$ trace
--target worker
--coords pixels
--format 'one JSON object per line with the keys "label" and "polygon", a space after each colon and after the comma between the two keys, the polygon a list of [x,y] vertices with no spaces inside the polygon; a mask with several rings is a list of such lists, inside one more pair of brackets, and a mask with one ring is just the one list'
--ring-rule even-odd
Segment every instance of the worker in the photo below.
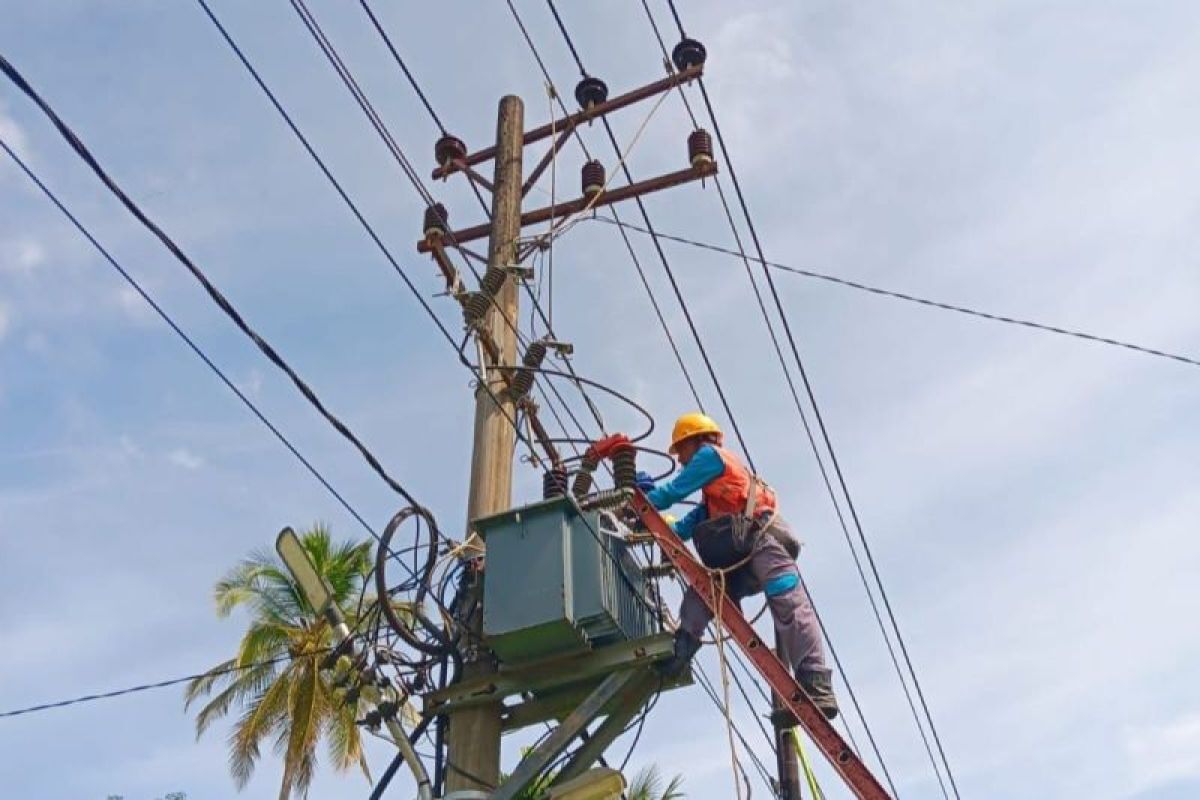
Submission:
{"label": "worker", "polygon": [[[703,501],[672,526],[681,539],[693,541],[704,565],[725,575],[725,591],[735,603],[760,592],[765,594],[776,628],[781,658],[790,665],[803,689],[827,718],[836,717],[838,709],[831,682],[831,672],[826,666],[818,620],[800,578],[796,562],[800,545],[785,520],[779,515],[775,492],[748,469],[738,457],[723,447],[723,435],[716,422],[701,412],[682,415],[674,424],[669,452],[679,460],[681,471],[671,479],[658,485],[644,472],[637,475],[638,486],[657,509],[664,511],[699,490]],[[698,650],[703,632],[713,616],[698,594],[689,588],[683,600],[673,656],[663,666],[664,673],[681,673]]]}

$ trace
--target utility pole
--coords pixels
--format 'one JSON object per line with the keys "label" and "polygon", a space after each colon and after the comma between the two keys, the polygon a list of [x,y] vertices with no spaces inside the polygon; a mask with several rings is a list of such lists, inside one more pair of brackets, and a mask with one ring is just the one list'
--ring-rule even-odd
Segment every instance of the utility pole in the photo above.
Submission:
{"label": "utility pole", "polygon": [[[516,245],[521,223],[523,133],[523,103],[520,97],[509,95],[502,98],[499,105],[487,270],[503,270],[505,279],[481,323],[497,347],[500,363],[485,369],[475,393],[474,441],[468,500],[468,524],[472,520],[507,510],[510,506],[516,434],[512,421],[516,416],[516,404],[507,397],[499,366],[516,364],[517,345],[515,327],[518,316],[518,286],[511,268],[517,264]],[[448,790],[474,789],[491,790],[499,783],[500,765],[501,707],[499,702],[455,710],[448,715],[448,759],[445,784]],[[470,658],[464,668],[464,679],[477,676],[493,669],[487,651],[471,644]],[[474,617],[468,621],[471,641],[478,642],[482,627],[483,575],[479,573],[471,590],[477,605]]]}
{"label": "utility pole", "polygon": [[[784,706],[776,693],[772,691],[773,725],[777,759],[778,800],[802,800],[798,760],[791,728],[781,723],[781,715],[786,713]],[[778,633],[776,631],[776,651],[782,659],[784,654]]]}

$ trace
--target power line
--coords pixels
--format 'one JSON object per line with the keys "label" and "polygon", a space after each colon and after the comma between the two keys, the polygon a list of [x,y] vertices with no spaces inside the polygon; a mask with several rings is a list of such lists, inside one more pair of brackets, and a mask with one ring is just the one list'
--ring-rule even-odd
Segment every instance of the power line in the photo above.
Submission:
{"label": "power line", "polygon": [[[1100,335],[1021,318],[1002,315],[867,284],[825,273],[772,261],[765,261],[766,267],[882,296],[978,318],[1075,338],[1087,341],[1121,348],[1143,354],[1172,360],[1193,366],[1200,366],[1200,360],[1190,357]],[[741,257],[741,253],[732,249],[684,237],[655,231],[659,238],[726,255]],[[650,234],[648,230],[637,225],[597,215],[591,219],[629,230]],[[749,256],[757,263],[762,263],[756,258]]]}
{"label": "power line", "polygon": [[[917,719],[917,711],[905,685],[898,661],[888,639],[880,613],[869,588],[865,574],[851,539],[847,525],[811,426],[809,422],[760,289],[754,277],[750,262],[726,195],[721,175],[716,175],[714,179],[721,205],[738,249],[736,253],[742,260],[760,312],[808,442],[815,458],[824,484],[866,592],[877,622],[887,644],[893,665],[899,677],[914,718]],[[896,790],[887,766],[849,679],[814,601],[810,594],[809,599],[837,671],[845,684],[853,705],[887,781],[895,795]],[[646,0],[642,0],[642,5],[668,69],[672,69],[672,60],[656,20]],[[678,92],[694,128],[699,128],[699,123],[681,84]],[[654,231],[631,226],[653,236]],[[925,743],[931,759],[933,754]],[[852,736],[847,725],[847,734]]]}
{"label": "power line", "polygon": [[[946,754],[888,596],[876,564],[834,448],[801,357],[787,316],[770,270],[766,266],[766,258],[725,141],[704,81],[700,77],[698,84],[741,208],[766,278],[817,423],[851,516],[909,672],[956,798],[959,794]],[[686,36],[674,0],[667,0],[681,36]]]}
{"label": "power line", "polygon": [[210,676],[217,677],[227,674],[278,664],[292,659],[290,654],[246,665],[234,665],[227,668],[211,670],[206,672],[149,683],[101,693],[80,696],[7,711],[0,713],[0,718],[8,718],[128,695],[172,686]]}
{"label": "power line", "polygon": [[[645,230],[650,233],[663,265],[692,333],[725,410],[730,419],[732,426],[752,469],[754,465],[749,449],[741,433],[736,420],[729,405],[719,381],[692,319],[664,252],[655,235],[646,210],[639,197],[637,203],[646,224]],[[792,394],[806,429],[809,433],[809,440],[812,445],[820,464],[820,457],[816,447],[816,443],[803,413],[796,390],[787,371],[783,356],[769,319],[766,313],[766,309],[758,292],[757,287],[749,270],[749,262],[746,261],[747,271],[756,294],[759,298],[759,304],[764,316],[782,366],[785,374],[792,389]],[[835,661],[843,680],[846,684],[862,723],[875,750],[876,755],[890,783],[891,778],[868,725],[849,682],[848,678],[839,660],[835,656]],[[555,6],[553,0],[546,0],[560,31],[566,41],[580,71],[585,78],[589,74],[584,67],[579,54],[562,19]],[[738,237],[737,229],[733,222],[732,215],[722,189],[721,197],[728,219],[736,237]],[[614,133],[606,118],[602,118],[609,139],[619,154],[619,148]],[[633,179],[627,166],[623,162],[621,166],[628,181],[632,183]],[[738,687],[747,701],[749,701],[744,689],[738,680]],[[832,487],[826,477],[826,483],[832,496]],[[828,637],[822,622],[821,628],[828,642]],[[522,32],[526,34],[527,42],[528,36],[522,25]],[[688,101],[684,98],[685,106]],[[771,748],[775,743],[771,741]],[[690,105],[688,110],[691,115]],[[693,122],[696,117],[692,116]],[[835,499],[835,509],[837,504]]]}
{"label": "power line", "polygon": [[[303,0],[291,0],[292,5],[317,43],[377,132],[405,172],[416,191],[429,206],[436,208],[434,199],[411,165],[380,115],[375,111],[369,100]],[[395,61],[418,96],[436,125],[445,134],[445,127],[383,26],[364,0],[359,1]],[[570,360],[563,358],[565,365],[590,412],[602,431],[605,427],[602,416],[580,381]],[[529,343],[521,334],[517,320],[512,320],[493,298],[489,297],[492,306],[524,348]],[[520,282],[551,337],[556,338],[548,317],[531,288],[525,282]],[[573,419],[573,413],[556,386],[551,383],[549,388]],[[468,182],[486,215],[490,212],[473,180]],[[470,260],[466,258],[466,263],[478,279],[479,275]],[[451,237],[451,245],[458,245]]]}
{"label": "power line", "polygon": [[[704,406],[697,389],[656,297],[655,296],[640,260],[628,236],[623,233],[622,238],[629,255],[652,307],[660,327],[666,338],[686,383],[699,409],[703,410]],[[541,55],[512,0],[506,0],[509,9],[527,45],[548,85],[554,88],[555,84]],[[578,129],[572,131],[587,159],[591,160],[591,155]],[[561,97],[561,93],[554,89],[554,97],[565,117],[569,113]],[[616,207],[610,207],[614,218],[620,220]]]}
{"label": "power line", "polygon": [[370,19],[375,29],[382,38],[398,66],[403,72],[426,109],[442,133],[446,133],[446,128],[434,110],[432,106],[393,44],[390,38],[366,0],[359,0],[361,6]]}
{"label": "power line", "polygon": [[[723,388],[716,375],[715,370],[664,251],[656,236],[652,235],[651,238],[665,273],[709,375],[717,392],[719,399],[752,470],[754,469],[754,463],[740,429],[730,407]],[[583,77],[589,77],[573,41],[562,20],[553,0],[547,0],[547,4],[554,18],[559,30],[566,42]],[[620,147],[607,116],[602,116],[601,120],[607,136],[618,155],[620,155]],[[654,230],[643,201],[639,196],[634,199],[646,227],[650,230]],[[632,185],[634,181],[627,164],[622,160],[621,169],[628,183]]]}
{"label": "power line", "polygon": [[100,180],[131,214],[158,239],[195,278],[221,310],[258,348],[272,363],[285,373],[305,398],[338,433],[355,447],[375,473],[393,490],[413,506],[421,507],[416,498],[386,471],[378,459],[348,427],[328,409],[311,388],[265,339],[252,329],[242,316],[205,274],[161,228],[149,218],[102,167],[86,146],[5,57],[0,54],[0,70],[39,107],[72,148],[88,165]]}
{"label": "power line", "polygon": [[[476,370],[464,356],[452,336],[378,234],[301,131],[293,119],[232,37],[205,0],[197,0],[198,4],[254,81],[263,92],[297,139],[380,252],[400,277],[408,289],[454,350],[461,365],[475,376]],[[532,451],[534,446],[521,431],[515,420],[503,409],[495,392],[486,382],[481,381],[478,386],[489,393],[508,421],[514,428],[516,437]]]}
{"label": "power line", "polygon": [[0,139],[0,146],[25,174],[66,217],[100,254],[167,324],[189,348],[316,479],[337,501],[341,506],[373,536],[377,536],[369,523],[266,416],[258,407],[148,293],[141,285],[111,254],[16,153],[7,143]]}

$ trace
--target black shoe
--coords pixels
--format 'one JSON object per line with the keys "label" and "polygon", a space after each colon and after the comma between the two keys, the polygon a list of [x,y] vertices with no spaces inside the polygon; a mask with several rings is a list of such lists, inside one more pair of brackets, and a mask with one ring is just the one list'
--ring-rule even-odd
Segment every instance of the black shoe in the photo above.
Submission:
{"label": "black shoe", "polygon": [[677,629],[674,635],[674,651],[671,657],[658,663],[656,667],[663,677],[669,679],[678,677],[685,671],[701,645],[700,640],[683,629]]}
{"label": "black shoe", "polygon": [[825,669],[798,673],[798,682],[808,696],[826,718],[832,720],[838,715],[838,705],[833,691],[831,677],[831,670]]}

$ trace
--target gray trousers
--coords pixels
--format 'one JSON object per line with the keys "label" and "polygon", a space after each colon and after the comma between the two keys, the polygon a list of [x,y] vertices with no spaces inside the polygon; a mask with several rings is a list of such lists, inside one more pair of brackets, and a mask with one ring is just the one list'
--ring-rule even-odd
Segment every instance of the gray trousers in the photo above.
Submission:
{"label": "gray trousers", "polygon": [[[804,587],[799,584],[793,588],[767,599],[774,622],[782,659],[797,673],[826,669],[820,629],[815,613]],[[742,599],[761,592],[768,581],[786,574],[799,574],[796,563],[783,546],[765,530],[757,539],[753,553],[748,563],[726,577],[726,592],[740,609]],[[684,597],[680,612],[680,627],[699,639],[713,616],[699,596],[689,587]],[[794,538],[786,522],[777,516],[771,524],[783,535]]]}

